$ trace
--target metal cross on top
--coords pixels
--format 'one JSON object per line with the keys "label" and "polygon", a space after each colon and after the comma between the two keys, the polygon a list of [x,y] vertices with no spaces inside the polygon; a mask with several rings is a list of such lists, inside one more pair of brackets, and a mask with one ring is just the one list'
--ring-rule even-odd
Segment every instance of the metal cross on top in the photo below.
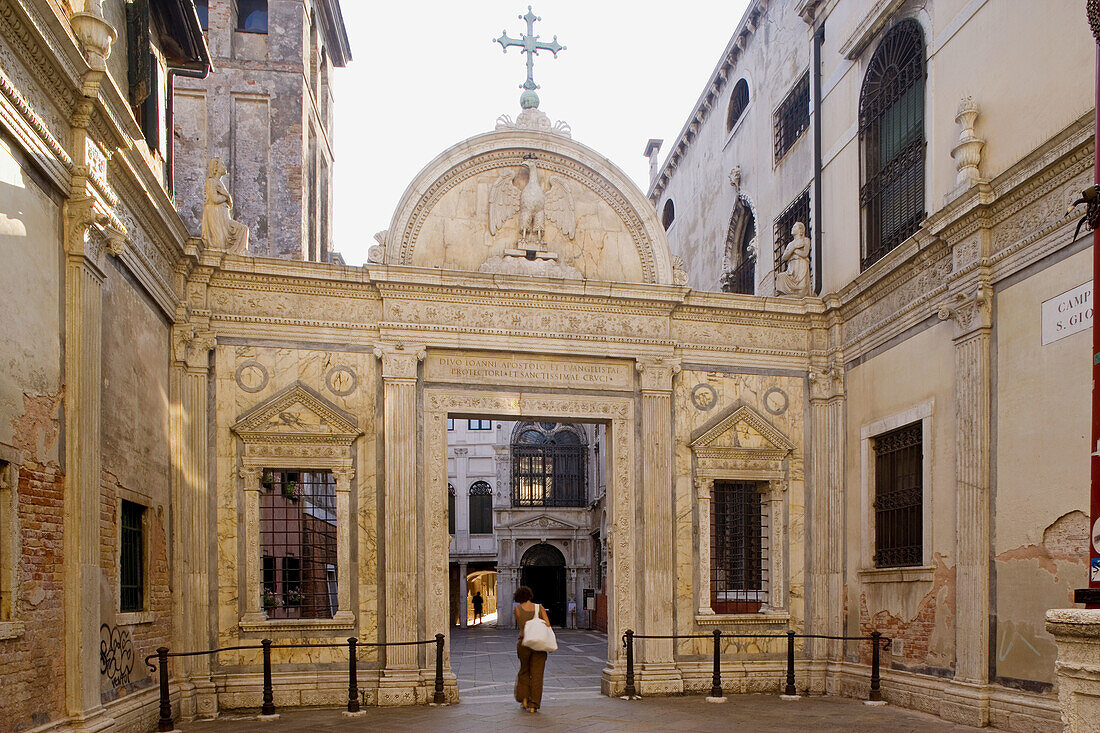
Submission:
{"label": "metal cross on top", "polygon": [[517,17],[527,22],[527,33],[516,39],[509,37],[506,30],[502,31],[502,36],[493,41],[500,43],[504,52],[511,46],[521,47],[527,56],[527,80],[520,87],[533,93],[539,87],[533,80],[533,59],[539,50],[547,50],[552,52],[556,58],[557,53],[567,47],[559,44],[555,35],[551,43],[542,42],[538,40],[539,36],[534,34],[534,21],[541,21],[540,17],[534,15],[530,5],[527,14]]}

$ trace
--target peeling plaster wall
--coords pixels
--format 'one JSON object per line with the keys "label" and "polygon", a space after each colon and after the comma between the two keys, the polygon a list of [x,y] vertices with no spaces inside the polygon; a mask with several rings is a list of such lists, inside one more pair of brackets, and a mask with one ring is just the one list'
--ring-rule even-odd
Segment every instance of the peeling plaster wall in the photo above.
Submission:
{"label": "peeling plaster wall", "polygon": [[1091,248],[1039,269],[1030,277],[1004,288],[997,294],[996,375],[998,386],[996,408],[996,522],[994,545],[996,560],[996,676],[1006,682],[1031,689],[1047,689],[1054,681],[1055,644],[1052,636],[1045,631],[1044,614],[1047,609],[1072,605],[1073,589],[1087,584],[1089,473],[1089,412],[1078,407],[1089,402],[1091,328],[1042,346],[1041,303],[1091,279]]}
{"label": "peeling plaster wall", "polygon": [[[62,400],[60,318],[61,284],[59,207],[52,195],[40,187],[28,164],[5,137],[0,137],[0,293],[0,364],[0,457],[17,465],[15,522],[22,551],[15,568],[13,615],[25,628],[16,638],[0,639],[0,677],[4,682],[4,699],[0,707],[0,731],[42,725],[63,715],[64,666],[62,643],[62,506],[63,484],[60,425]],[[11,545],[5,542],[0,552],[9,552]],[[0,532],[6,540],[8,527]]]}
{"label": "peeling plaster wall", "polygon": [[[847,633],[867,633],[875,629],[900,640],[901,655],[895,650],[884,658],[884,663],[934,674],[948,674],[955,664],[955,491],[954,348],[951,323],[937,323],[901,343],[850,368],[848,372],[846,532],[847,562]],[[931,502],[933,520],[930,551],[924,550],[931,567],[917,579],[893,580],[872,572],[874,539],[869,506],[873,498],[873,465],[863,466],[865,453],[860,436],[862,428],[931,401],[932,442],[923,446],[926,460],[931,461],[931,485],[923,486],[926,500]],[[864,485],[868,488],[868,497],[863,496]]]}

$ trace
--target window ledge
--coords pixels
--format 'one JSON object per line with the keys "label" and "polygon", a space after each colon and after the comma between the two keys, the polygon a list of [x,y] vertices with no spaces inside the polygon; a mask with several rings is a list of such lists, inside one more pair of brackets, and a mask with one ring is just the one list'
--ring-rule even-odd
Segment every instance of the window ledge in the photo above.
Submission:
{"label": "window ledge", "polygon": [[142,611],[138,612],[128,612],[115,614],[115,624],[120,626],[125,625],[136,625],[152,623],[155,619],[155,614],[151,611]]}
{"label": "window ledge", "polygon": [[292,632],[303,631],[350,630],[355,628],[354,616],[349,612],[338,612],[336,616],[330,619],[277,619],[273,620],[263,619],[240,619],[239,628],[245,632]]}
{"label": "window ledge", "polygon": [[6,621],[0,623],[0,639],[13,639],[21,637],[24,632],[24,625],[22,621]]}
{"label": "window ledge", "polygon": [[742,614],[731,614],[697,613],[694,618],[697,625],[715,625],[724,624],[743,625],[752,624],[787,625],[790,620],[790,612],[783,610],[775,610],[756,613]]}
{"label": "window ledge", "polygon": [[857,576],[862,583],[929,582],[933,580],[935,566],[915,566],[914,567],[882,568],[865,569],[857,572]]}

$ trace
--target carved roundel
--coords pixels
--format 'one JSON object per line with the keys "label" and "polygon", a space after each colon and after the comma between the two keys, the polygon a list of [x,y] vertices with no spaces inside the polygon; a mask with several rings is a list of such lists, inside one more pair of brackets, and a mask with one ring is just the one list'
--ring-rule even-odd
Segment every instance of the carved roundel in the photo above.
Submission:
{"label": "carved roundel", "polygon": [[777,387],[772,387],[765,392],[763,396],[763,401],[765,409],[772,415],[781,415],[787,411],[789,404],[789,397],[783,390]]}
{"label": "carved roundel", "polygon": [[239,388],[246,392],[253,393],[259,392],[267,386],[269,379],[269,375],[265,367],[257,361],[248,361],[239,365],[235,373],[235,380]]}
{"label": "carved roundel", "polygon": [[326,376],[326,383],[330,391],[337,396],[346,396],[355,390],[357,383],[357,376],[354,370],[346,366],[336,366],[329,370]]}
{"label": "carved roundel", "polygon": [[697,409],[707,411],[713,408],[717,402],[717,393],[713,386],[708,383],[700,383],[695,385],[691,392],[691,400]]}

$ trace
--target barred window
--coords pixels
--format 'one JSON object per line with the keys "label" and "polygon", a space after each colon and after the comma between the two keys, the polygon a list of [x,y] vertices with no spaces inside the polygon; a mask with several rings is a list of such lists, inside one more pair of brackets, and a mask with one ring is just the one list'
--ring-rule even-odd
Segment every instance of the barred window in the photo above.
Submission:
{"label": "barred window", "polygon": [[727,132],[731,131],[741,117],[749,103],[749,91],[747,81],[743,78],[737,82],[732,93],[727,115],[726,128]]}
{"label": "barred window", "polygon": [[874,559],[876,568],[884,568],[920,565],[923,559],[923,472],[922,422],[917,422],[874,437],[875,467],[875,550]]}
{"label": "barred window", "polygon": [[784,249],[792,240],[792,229],[795,223],[800,222],[805,226],[807,234],[810,230],[810,205],[809,190],[808,188],[793,201],[774,223],[774,248],[773,269],[778,273],[782,268],[781,258]]}
{"label": "barred window", "polygon": [[120,531],[120,612],[135,612],[144,610],[144,543],[143,522],[145,507],[136,503],[124,500],[121,502]]}
{"label": "barred window", "polygon": [[809,76],[807,72],[799,80],[781,103],[775,114],[775,159],[779,161],[809,127]]}
{"label": "barred window", "polygon": [[477,481],[470,486],[468,499],[469,505],[469,528],[470,534],[492,534],[492,490],[490,484],[484,481]]}
{"label": "barred window", "polygon": [[335,479],[331,471],[285,470],[264,470],[260,500],[260,540],[262,563],[262,602],[269,619],[297,618],[331,618],[337,610],[336,595],[336,508]]}
{"label": "barred window", "polygon": [[448,483],[448,522],[449,534],[454,535],[455,531],[456,491],[453,484]]}
{"label": "barred window", "polygon": [[512,445],[512,506],[585,506],[587,502],[586,461],[587,452],[576,431],[568,427],[549,423],[522,425]]}
{"label": "barred window", "polygon": [[766,592],[767,572],[765,561],[767,551],[765,506],[759,484],[749,482],[715,481],[712,492],[711,531],[711,607],[717,613],[754,613],[760,610]]}
{"label": "barred window", "polygon": [[756,258],[752,244],[756,236],[756,228],[755,219],[750,207],[745,200],[739,197],[734,209],[727,235],[725,259],[726,267],[721,286],[723,292],[749,294],[755,293],[755,270]]}
{"label": "barred window", "polygon": [[862,162],[860,199],[863,240],[861,267],[865,270],[914,233],[924,219],[924,48],[922,31],[917,20],[904,20],[889,30],[872,56],[860,95],[859,128]]}

